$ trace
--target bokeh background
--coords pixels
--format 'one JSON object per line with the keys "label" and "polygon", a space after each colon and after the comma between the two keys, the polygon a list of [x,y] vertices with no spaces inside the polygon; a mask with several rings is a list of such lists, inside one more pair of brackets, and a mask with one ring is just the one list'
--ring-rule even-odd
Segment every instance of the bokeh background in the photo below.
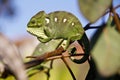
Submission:
{"label": "bokeh background", "polygon": [[[27,24],[32,16],[36,14],[38,12],[43,10],[47,13],[49,13],[55,11],[61,10],[62,11],[67,11],[72,13],[78,17],[83,27],[88,23],[89,23],[83,16],[80,11],[78,5],[77,0],[0,0],[0,32],[3,34],[16,44],[20,51],[23,57],[27,56],[28,55],[32,54],[36,45],[38,44],[38,40],[34,37],[28,33],[27,34],[26,27],[27,29]],[[65,67],[66,66],[60,61],[56,61],[54,65],[55,66],[53,70],[52,71],[51,75],[54,76],[50,79],[53,80],[72,80],[69,73]],[[89,66],[87,62],[83,64],[85,65],[76,65],[78,64],[69,63],[77,76],[77,79],[82,80],[84,80],[85,77]],[[90,38],[94,32],[96,30],[90,30],[86,31],[88,37]],[[99,19],[95,24],[92,25],[100,25],[103,21],[103,19]],[[120,4],[120,0],[113,0],[114,2],[113,1],[114,6]],[[39,75],[32,78],[31,79],[31,80],[36,79],[36,80]],[[104,18],[105,22],[106,21],[108,16],[106,15]],[[115,10],[120,13],[120,9]],[[64,65],[65,66],[58,66],[60,65]],[[42,78],[43,77],[41,73],[40,72]]]}

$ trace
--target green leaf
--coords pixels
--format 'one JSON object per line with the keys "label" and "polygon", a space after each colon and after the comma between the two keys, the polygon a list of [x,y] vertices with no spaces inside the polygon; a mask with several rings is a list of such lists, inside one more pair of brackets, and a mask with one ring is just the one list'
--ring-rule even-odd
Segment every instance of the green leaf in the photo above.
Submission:
{"label": "green leaf", "polygon": [[[112,22],[113,18],[113,17],[110,16],[109,20],[108,20],[107,24],[102,31],[101,35],[99,36],[98,40],[95,45],[93,49],[92,50],[92,56],[94,59],[96,63],[98,70],[102,75],[107,76],[114,75],[112,74],[118,73],[119,70],[120,72],[120,62],[119,64],[120,58],[120,33],[116,30],[116,26],[114,22]],[[94,35],[93,37],[95,37]]]}
{"label": "green leaf", "polygon": [[33,53],[33,55],[37,55],[44,54],[44,53],[53,51],[57,48],[58,48],[60,44],[63,40],[62,39],[58,39],[56,40],[52,40],[48,42],[44,43],[39,43],[35,49]]}
{"label": "green leaf", "polygon": [[99,19],[105,12],[107,8],[108,9],[109,8],[112,2],[112,0],[79,0],[79,6],[81,11],[86,18],[92,23]]}

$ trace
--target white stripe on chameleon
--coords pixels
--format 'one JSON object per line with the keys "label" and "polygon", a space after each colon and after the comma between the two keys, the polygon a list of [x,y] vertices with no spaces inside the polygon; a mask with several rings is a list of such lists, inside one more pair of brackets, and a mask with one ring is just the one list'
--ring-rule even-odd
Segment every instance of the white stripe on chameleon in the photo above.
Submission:
{"label": "white stripe on chameleon", "polygon": [[54,20],[56,23],[58,19],[57,18],[56,16],[54,19]]}
{"label": "white stripe on chameleon", "polygon": [[75,25],[72,21],[72,26],[74,26]]}
{"label": "white stripe on chameleon", "polygon": [[64,24],[67,20],[65,17],[63,20],[63,22]]}
{"label": "white stripe on chameleon", "polygon": [[51,21],[47,18],[45,18],[47,24]]}

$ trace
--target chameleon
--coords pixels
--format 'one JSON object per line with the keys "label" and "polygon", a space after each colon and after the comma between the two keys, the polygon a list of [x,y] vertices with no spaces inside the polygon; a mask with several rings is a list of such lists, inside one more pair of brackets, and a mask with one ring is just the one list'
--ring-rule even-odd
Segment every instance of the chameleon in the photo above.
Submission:
{"label": "chameleon", "polygon": [[[60,41],[56,44],[58,48],[60,46],[61,46],[66,50],[70,44],[71,43],[75,41],[79,41],[77,42],[82,46],[85,53],[85,55],[81,58],[83,59],[73,59],[71,58],[73,62],[78,63],[78,64],[83,63],[88,59],[89,53],[89,41],[81,24],[78,18],[71,13],[70,12],[62,11],[55,11],[48,14],[47,15],[44,11],[40,11],[31,18],[27,25],[27,31],[31,34],[37,37],[38,40],[44,45],[48,43],[52,40],[53,40],[57,41],[56,40]],[[71,53],[73,49],[72,49],[70,53],[72,55],[76,54],[75,53],[75,50],[74,53]],[[49,47],[51,46],[47,46],[45,47]],[[55,46],[54,49],[56,48]],[[64,41],[64,45],[63,43]]]}

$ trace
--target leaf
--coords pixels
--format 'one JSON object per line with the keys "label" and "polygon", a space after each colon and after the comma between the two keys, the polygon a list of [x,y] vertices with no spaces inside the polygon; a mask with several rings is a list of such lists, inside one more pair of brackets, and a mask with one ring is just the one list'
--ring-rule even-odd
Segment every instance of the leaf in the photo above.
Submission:
{"label": "leaf", "polygon": [[58,39],[56,40],[52,40],[48,42],[44,43],[39,43],[35,49],[33,53],[33,55],[38,55],[45,54],[43,53],[54,51],[57,47],[58,49],[59,45],[62,41],[62,39]]}
{"label": "leaf", "polygon": [[[116,30],[116,26],[115,23],[112,22],[113,18],[113,17],[110,16],[109,21],[108,19],[107,25],[106,25],[98,39],[98,40],[95,45],[93,49],[92,50],[92,55],[96,63],[98,70],[102,75],[107,76],[108,76],[118,73],[119,70],[120,72],[120,62],[119,64],[120,58],[120,53],[119,55],[120,49],[120,33]],[[93,37],[95,37],[94,35]]]}
{"label": "leaf", "polygon": [[110,6],[112,2],[112,0],[105,0],[107,1],[103,0],[79,0],[79,6],[81,11],[86,18],[92,23],[93,23],[101,17]]}
{"label": "leaf", "polygon": [[[46,80],[46,76],[45,71],[43,66],[39,65],[36,67],[31,68],[33,69],[28,70],[28,72],[29,80],[37,80],[41,78],[42,80]],[[43,68],[42,69],[42,67],[43,67]]]}

